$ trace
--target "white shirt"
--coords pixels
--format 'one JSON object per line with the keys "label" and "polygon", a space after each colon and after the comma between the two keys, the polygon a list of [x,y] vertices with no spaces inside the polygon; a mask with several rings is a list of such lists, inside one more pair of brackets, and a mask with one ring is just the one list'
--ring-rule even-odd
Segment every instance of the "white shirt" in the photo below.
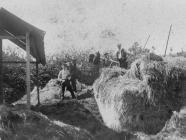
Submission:
{"label": "white shirt", "polygon": [[64,80],[67,79],[70,74],[69,70],[64,70],[64,69],[60,71],[58,75],[58,79],[60,80]]}
{"label": "white shirt", "polygon": [[119,55],[118,53],[118,58],[121,59],[122,58],[121,51],[121,50],[118,51]]}

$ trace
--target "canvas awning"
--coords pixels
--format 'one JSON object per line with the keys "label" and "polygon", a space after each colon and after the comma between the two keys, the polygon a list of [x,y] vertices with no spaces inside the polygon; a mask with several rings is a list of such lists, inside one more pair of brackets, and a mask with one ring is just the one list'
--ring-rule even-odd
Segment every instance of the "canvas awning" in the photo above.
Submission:
{"label": "canvas awning", "polygon": [[[44,47],[44,38],[45,32],[24,21],[18,17],[11,13],[5,9],[4,8],[0,8],[0,34],[11,36],[11,37],[24,36],[29,32],[30,36],[30,54],[36,59],[38,63],[40,63],[44,65],[46,64],[45,52]],[[26,40],[24,39],[19,38],[17,39],[10,39],[12,38],[8,39],[23,49],[26,50]]]}

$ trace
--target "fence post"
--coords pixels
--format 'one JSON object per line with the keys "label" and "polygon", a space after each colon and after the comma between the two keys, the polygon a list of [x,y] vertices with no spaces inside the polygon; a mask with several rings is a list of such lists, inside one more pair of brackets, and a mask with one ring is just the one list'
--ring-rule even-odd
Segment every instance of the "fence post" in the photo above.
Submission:
{"label": "fence post", "polygon": [[26,91],[27,95],[27,107],[29,110],[31,105],[30,104],[30,33],[27,32],[26,35],[26,51],[27,55],[26,68],[26,83],[27,87]]}
{"label": "fence post", "polygon": [[36,82],[37,86],[37,93],[38,105],[40,105],[40,96],[39,93],[40,95],[39,90],[39,81],[38,72],[39,74],[38,67],[38,62],[36,60],[36,80],[37,84]]}

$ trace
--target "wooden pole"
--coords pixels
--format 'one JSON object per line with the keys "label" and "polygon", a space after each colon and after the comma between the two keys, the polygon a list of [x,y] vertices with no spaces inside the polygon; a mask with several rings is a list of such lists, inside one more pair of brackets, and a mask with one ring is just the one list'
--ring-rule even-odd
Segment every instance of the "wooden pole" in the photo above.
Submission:
{"label": "wooden pole", "polygon": [[26,33],[26,51],[27,55],[26,70],[26,81],[27,87],[26,91],[27,97],[27,106],[29,110],[31,105],[30,104],[30,34],[28,33]]}
{"label": "wooden pole", "polygon": [[151,35],[149,35],[144,46],[144,48],[145,48],[149,40],[150,36]]}
{"label": "wooden pole", "polygon": [[172,27],[172,23],[169,30],[169,32],[166,45],[164,56],[165,58],[166,54],[168,45],[169,40]]}
{"label": "wooden pole", "polygon": [[2,39],[0,39],[0,104],[3,104],[3,77],[2,68],[3,70],[2,66],[3,68],[2,58],[3,60],[2,55]]}
{"label": "wooden pole", "polygon": [[40,105],[40,101],[39,88],[39,81],[38,77],[39,79],[38,74],[38,62],[36,62],[36,76],[37,84],[36,82],[37,86],[37,95],[38,101],[38,105]]}

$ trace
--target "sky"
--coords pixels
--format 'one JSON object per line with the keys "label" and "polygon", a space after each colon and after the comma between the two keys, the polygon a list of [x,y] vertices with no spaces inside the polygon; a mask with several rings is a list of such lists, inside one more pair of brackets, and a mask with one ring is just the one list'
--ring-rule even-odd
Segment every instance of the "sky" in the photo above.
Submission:
{"label": "sky", "polygon": [[[43,30],[46,31],[45,42],[45,49],[46,55],[60,54],[61,51],[71,49],[83,50],[89,48],[93,48],[100,51],[115,50],[118,43],[121,43],[123,48],[128,49],[136,41],[143,47],[149,35],[151,35],[146,47],[151,49],[153,45],[156,49],[155,52],[159,54],[164,54],[166,43],[170,26],[172,23],[172,28],[168,48],[168,54],[171,47],[174,53],[182,50],[186,50],[186,0],[30,0],[0,0],[0,7],[3,7],[26,21]],[[6,49],[10,43],[4,40],[4,48]]]}

